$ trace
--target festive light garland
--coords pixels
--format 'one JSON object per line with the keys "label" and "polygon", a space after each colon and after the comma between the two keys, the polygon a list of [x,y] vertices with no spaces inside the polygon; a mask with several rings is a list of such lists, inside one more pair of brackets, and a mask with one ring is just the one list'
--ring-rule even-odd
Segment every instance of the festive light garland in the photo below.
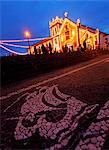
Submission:
{"label": "festive light garland", "polygon": [[29,40],[30,41],[43,40],[49,37],[44,37],[46,38],[38,38],[30,39],[18,40],[0,40],[0,43],[9,42],[27,42]]}
{"label": "festive light garland", "polygon": [[28,48],[28,46],[25,46],[13,44],[3,43],[5,42],[1,43],[0,44],[9,46],[21,48]]}
{"label": "festive light garland", "polygon": [[[42,37],[44,38],[39,38],[29,39],[17,40],[0,40],[0,43],[9,42],[28,42],[28,40],[31,41],[36,41],[40,40],[38,41],[42,40],[50,38],[51,37]],[[56,35],[51,38],[53,38],[59,36],[59,34]]]}
{"label": "festive light garland", "polygon": [[24,53],[16,52],[0,44],[0,47],[12,53],[19,55],[27,55],[28,53],[29,52]]}
{"label": "festive light garland", "polygon": [[[11,43],[18,42],[28,42],[28,40],[31,41],[35,41],[47,39],[49,37],[45,37],[43,38],[37,38],[31,39],[17,40],[0,40],[0,47],[12,53],[19,55],[27,55],[28,53],[29,52],[25,53],[15,52],[15,51],[8,48],[2,45],[5,45],[14,47],[23,48],[27,48],[28,50],[28,46],[19,45],[7,43],[8,42],[13,42]],[[53,36],[52,38],[59,36],[60,35],[55,35],[57,36]]]}
{"label": "festive light garland", "polygon": [[18,42],[28,42],[28,40],[31,41],[42,40],[46,38],[33,38],[35,39],[31,39],[17,40],[0,40],[0,47],[8,51],[9,52],[19,55],[27,55],[28,53],[29,52],[23,53],[19,52],[15,52],[15,51],[4,46],[3,45],[11,46],[14,47],[23,48],[27,48],[28,50],[28,46],[19,45],[6,43],[4,42],[13,42],[11,43]]}

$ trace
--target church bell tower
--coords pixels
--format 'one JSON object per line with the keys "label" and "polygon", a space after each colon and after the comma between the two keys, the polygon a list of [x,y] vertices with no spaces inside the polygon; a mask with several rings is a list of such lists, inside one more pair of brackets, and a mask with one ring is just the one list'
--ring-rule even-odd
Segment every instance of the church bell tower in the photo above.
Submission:
{"label": "church bell tower", "polygon": [[51,22],[49,21],[50,35],[53,39],[53,47],[54,51],[58,52],[60,49],[59,38],[59,34],[60,28],[63,22],[63,19],[58,17],[57,15],[55,19],[53,18]]}

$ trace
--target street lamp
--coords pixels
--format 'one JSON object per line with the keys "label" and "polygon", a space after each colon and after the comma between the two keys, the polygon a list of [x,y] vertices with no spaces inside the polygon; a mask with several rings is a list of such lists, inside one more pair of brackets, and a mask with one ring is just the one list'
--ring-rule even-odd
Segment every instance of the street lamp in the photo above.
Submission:
{"label": "street lamp", "polygon": [[25,38],[27,38],[28,40],[29,52],[31,54],[30,46],[29,37],[30,39],[31,35],[29,31],[25,31],[24,34]]}

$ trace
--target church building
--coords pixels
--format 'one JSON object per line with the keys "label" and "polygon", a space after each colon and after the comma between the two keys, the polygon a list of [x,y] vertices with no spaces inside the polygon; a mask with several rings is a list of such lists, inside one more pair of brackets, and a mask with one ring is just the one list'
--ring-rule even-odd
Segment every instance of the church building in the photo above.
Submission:
{"label": "church building", "polygon": [[84,41],[86,44],[86,48],[91,50],[99,48],[101,49],[102,47],[103,49],[106,47],[105,42],[106,44],[105,40],[106,40],[108,35],[106,33],[102,32],[98,29],[94,29],[90,27],[86,26],[82,24],[81,25],[80,19],[77,19],[76,23],[68,18],[68,14],[69,13],[65,12],[65,16],[64,19],[60,18],[57,15],[55,19],[53,17],[52,21],[49,21],[50,37],[47,38],[31,46],[32,47],[28,50],[28,54],[29,53],[33,54],[34,53],[34,49],[37,49],[38,53],[42,53],[41,50],[42,43],[48,50],[49,44],[50,43],[51,45],[54,53],[55,52],[61,52],[63,51],[63,47],[65,47],[65,45],[71,50],[77,51],[79,46],[84,47]]}

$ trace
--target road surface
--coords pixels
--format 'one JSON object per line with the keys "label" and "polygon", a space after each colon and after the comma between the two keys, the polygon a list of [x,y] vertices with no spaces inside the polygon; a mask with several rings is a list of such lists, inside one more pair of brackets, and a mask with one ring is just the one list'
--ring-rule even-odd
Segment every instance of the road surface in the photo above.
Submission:
{"label": "road surface", "polygon": [[109,139],[109,55],[94,59],[88,62],[83,63],[70,67],[62,69],[45,74],[38,77],[20,82],[21,83],[12,84],[8,87],[3,88],[1,91],[1,95],[2,125],[2,140],[1,144],[2,148],[18,149],[28,149],[26,148],[35,149],[74,149],[78,150],[83,149],[91,150],[100,149],[109,149],[109,143],[107,142]]}

